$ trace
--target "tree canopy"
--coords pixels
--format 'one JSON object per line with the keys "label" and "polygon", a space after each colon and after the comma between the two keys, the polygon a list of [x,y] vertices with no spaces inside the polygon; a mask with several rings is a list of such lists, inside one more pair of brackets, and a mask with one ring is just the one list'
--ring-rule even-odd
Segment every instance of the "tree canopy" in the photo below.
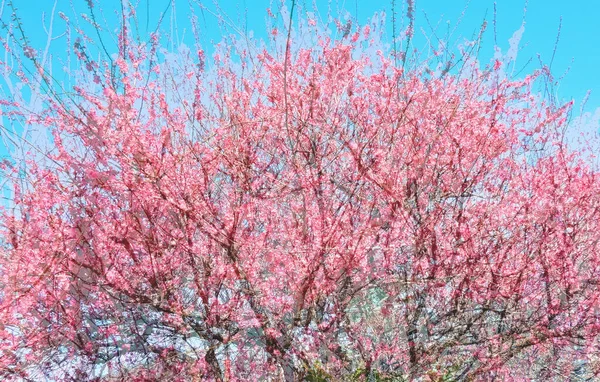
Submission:
{"label": "tree canopy", "polygon": [[[598,375],[600,201],[597,172],[585,151],[564,144],[571,105],[544,101],[531,90],[543,71],[518,79],[506,77],[501,60],[481,68],[465,51],[461,65],[443,70],[406,63],[406,58],[371,49],[378,41],[371,26],[353,26],[333,39],[316,27],[294,35],[281,28],[285,49],[221,50],[208,69],[202,49],[184,48],[174,60],[163,58],[158,38],[142,44],[123,26],[117,58],[96,62],[80,48],[82,74],[72,92],[63,94],[49,85],[44,109],[32,112],[15,100],[3,100],[3,116],[40,125],[52,133],[52,146],[41,160],[27,163],[26,182],[13,182],[13,202],[2,211],[0,262],[0,376],[9,380],[338,380],[505,380],[581,378]],[[308,35],[318,44],[302,48],[293,43]],[[4,173],[22,177],[20,169],[5,161]],[[53,82],[42,72],[40,81]]]}

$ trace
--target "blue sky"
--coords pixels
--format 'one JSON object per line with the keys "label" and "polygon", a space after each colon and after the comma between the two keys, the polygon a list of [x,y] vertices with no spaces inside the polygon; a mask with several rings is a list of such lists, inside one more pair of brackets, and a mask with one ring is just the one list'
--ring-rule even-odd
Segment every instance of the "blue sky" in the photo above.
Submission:
{"label": "blue sky", "polygon": [[[557,77],[561,77],[569,70],[557,89],[560,100],[574,99],[578,108],[588,90],[592,90],[586,110],[591,111],[600,106],[600,77],[596,74],[600,66],[600,23],[596,20],[600,12],[600,3],[592,0],[572,0],[567,2],[555,0],[529,0],[525,14],[526,0],[500,0],[496,6],[497,14],[496,28],[498,45],[505,51],[508,47],[508,40],[521,25],[525,16],[525,32],[521,41],[521,48],[517,60],[517,68],[532,60],[522,73],[526,74],[539,67],[538,53],[546,64],[550,63],[553,53],[561,18],[560,38],[552,65],[552,72]],[[485,61],[492,57],[494,44],[494,0],[416,0],[417,33],[423,36],[420,29],[424,28],[426,34],[430,34],[427,18],[432,25],[439,25],[438,32],[444,36],[449,21],[452,30],[457,26],[450,42],[459,43],[471,38],[479,29],[485,17],[489,22],[480,58]],[[280,2],[276,0],[209,0],[201,2],[207,7],[206,11],[198,12],[198,5],[194,8],[199,21],[204,43],[220,41],[220,32],[217,19],[211,12],[224,14],[228,16],[232,24],[244,31],[252,31],[257,38],[266,36],[265,25],[266,9],[271,8],[276,15]],[[142,34],[153,30],[163,11],[169,9],[162,24],[167,34],[175,30],[169,26],[176,24],[179,40],[187,41],[191,37],[189,19],[190,13],[188,0],[133,0],[134,5],[137,1],[138,28]],[[391,37],[391,0],[342,0],[330,2],[319,0],[315,2],[321,15],[325,15],[330,8],[335,15],[343,8],[362,23],[367,22],[375,12],[383,11],[387,12],[388,28]],[[44,46],[45,33],[42,27],[42,12],[46,14],[46,25],[54,4],[54,0],[13,0],[34,47]],[[105,18],[109,25],[119,25],[115,10],[120,10],[120,0],[95,0],[96,18]],[[55,12],[61,11],[70,17],[76,14],[88,13],[86,0],[58,0]],[[52,43],[52,53],[59,57],[65,50],[65,40],[59,40]],[[313,0],[297,0],[298,9],[312,8]],[[55,29],[60,32],[61,20],[57,18]],[[395,0],[400,13],[403,0]],[[419,36],[417,47],[425,40]],[[70,2],[75,4],[75,9],[71,8]],[[285,2],[291,6],[291,0]]]}

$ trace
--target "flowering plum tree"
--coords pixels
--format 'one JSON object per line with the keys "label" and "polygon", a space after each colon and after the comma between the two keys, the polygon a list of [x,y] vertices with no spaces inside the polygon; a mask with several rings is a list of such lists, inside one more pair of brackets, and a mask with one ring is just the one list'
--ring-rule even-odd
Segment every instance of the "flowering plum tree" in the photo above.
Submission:
{"label": "flowering plum tree", "polygon": [[600,292],[600,211],[599,180],[590,160],[563,144],[570,105],[546,104],[530,90],[540,72],[519,80],[503,78],[501,61],[481,69],[468,59],[461,70],[435,73],[418,66],[404,68],[383,53],[367,53],[377,36],[367,25],[333,40],[313,29],[316,47],[293,49],[295,34],[287,34],[285,50],[215,54],[211,77],[202,52],[181,51],[181,61],[159,60],[159,42],[137,43],[125,28],[114,65],[93,62],[82,49],[79,56],[93,81],[82,81],[68,97],[50,93],[45,110],[31,113],[15,102],[3,101],[3,116],[43,125],[53,133],[53,148],[44,164],[29,162],[25,185],[14,184],[14,204],[2,212],[0,266],[0,377],[10,380],[347,380],[480,380],[567,379],[599,374]]}

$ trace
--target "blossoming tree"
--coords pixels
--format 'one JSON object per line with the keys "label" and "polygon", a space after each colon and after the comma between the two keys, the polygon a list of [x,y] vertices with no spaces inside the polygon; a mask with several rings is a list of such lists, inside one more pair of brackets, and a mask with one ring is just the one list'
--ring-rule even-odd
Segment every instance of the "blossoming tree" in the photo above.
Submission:
{"label": "blossoming tree", "polygon": [[293,49],[295,35],[281,28],[286,49],[216,54],[213,68],[206,68],[203,51],[184,50],[178,62],[160,60],[158,39],[146,44],[136,42],[125,27],[115,63],[92,61],[82,46],[78,56],[89,73],[68,97],[49,92],[46,109],[30,113],[16,102],[3,101],[3,116],[45,126],[53,135],[53,146],[44,163],[29,162],[25,185],[14,184],[13,205],[2,212],[0,266],[0,376],[11,380],[302,380],[482,380],[565,379],[598,374],[600,202],[598,176],[587,156],[564,145],[564,131],[571,105],[546,104],[530,90],[540,72],[519,80],[504,78],[500,61],[481,70],[468,59],[461,70],[431,72],[423,66],[405,66],[381,52],[367,52],[377,38],[369,26],[349,28],[340,38],[328,39],[309,20],[304,24],[318,43],[315,47]]}

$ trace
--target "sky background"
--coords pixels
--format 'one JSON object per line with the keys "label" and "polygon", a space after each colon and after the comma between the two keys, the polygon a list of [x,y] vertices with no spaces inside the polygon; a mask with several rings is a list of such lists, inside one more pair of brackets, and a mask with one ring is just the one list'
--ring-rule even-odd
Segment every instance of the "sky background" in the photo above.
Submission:
{"label": "sky background", "polygon": [[[592,90],[585,110],[593,113],[600,105],[600,77],[597,73],[600,67],[600,2],[592,0],[573,0],[569,1],[547,0],[499,0],[496,6],[496,41],[504,53],[508,48],[508,40],[525,20],[525,31],[522,37],[516,66],[519,68],[531,60],[521,73],[525,75],[540,67],[538,55],[545,64],[550,64],[562,20],[559,39],[551,68],[553,75],[558,78],[562,77],[556,90],[560,100],[567,101],[573,99],[578,111],[588,91]],[[416,0],[416,32],[415,47],[420,48],[425,45],[425,35],[431,36],[430,23],[441,37],[445,35],[449,25],[453,33],[449,42],[456,44],[473,39],[480,29],[484,19],[489,21],[480,55],[481,61],[488,61],[494,55],[494,0]],[[210,54],[212,43],[220,41],[223,30],[219,28],[218,14],[227,15],[229,26],[227,33],[231,33],[235,28],[244,33],[252,32],[255,37],[263,38],[267,36],[266,28],[267,8],[277,15],[281,2],[265,0],[230,0],[210,1],[201,2],[207,8],[202,12],[197,5],[192,8],[198,18],[205,50]],[[191,13],[188,0],[134,0],[140,33],[144,34],[153,31],[163,13],[162,33],[174,35],[178,41],[192,43],[189,18]],[[17,0],[13,1],[32,46],[39,48],[44,46],[49,18],[55,5],[54,13],[62,12],[70,18],[80,18],[82,14],[89,14],[85,0]],[[315,4],[321,17],[326,17],[328,11],[334,15],[348,12],[362,24],[368,22],[375,12],[386,11],[388,36],[391,41],[391,0],[351,0],[327,1],[297,0],[297,10],[312,9]],[[121,6],[118,0],[95,0],[94,9],[101,25],[118,26],[118,16]],[[60,38],[52,42],[51,52],[57,59],[64,55],[66,40]],[[64,22],[55,17],[55,35],[59,35],[64,28]],[[402,0],[395,0],[399,14],[406,7]],[[292,1],[288,0],[284,3],[289,7]]]}

